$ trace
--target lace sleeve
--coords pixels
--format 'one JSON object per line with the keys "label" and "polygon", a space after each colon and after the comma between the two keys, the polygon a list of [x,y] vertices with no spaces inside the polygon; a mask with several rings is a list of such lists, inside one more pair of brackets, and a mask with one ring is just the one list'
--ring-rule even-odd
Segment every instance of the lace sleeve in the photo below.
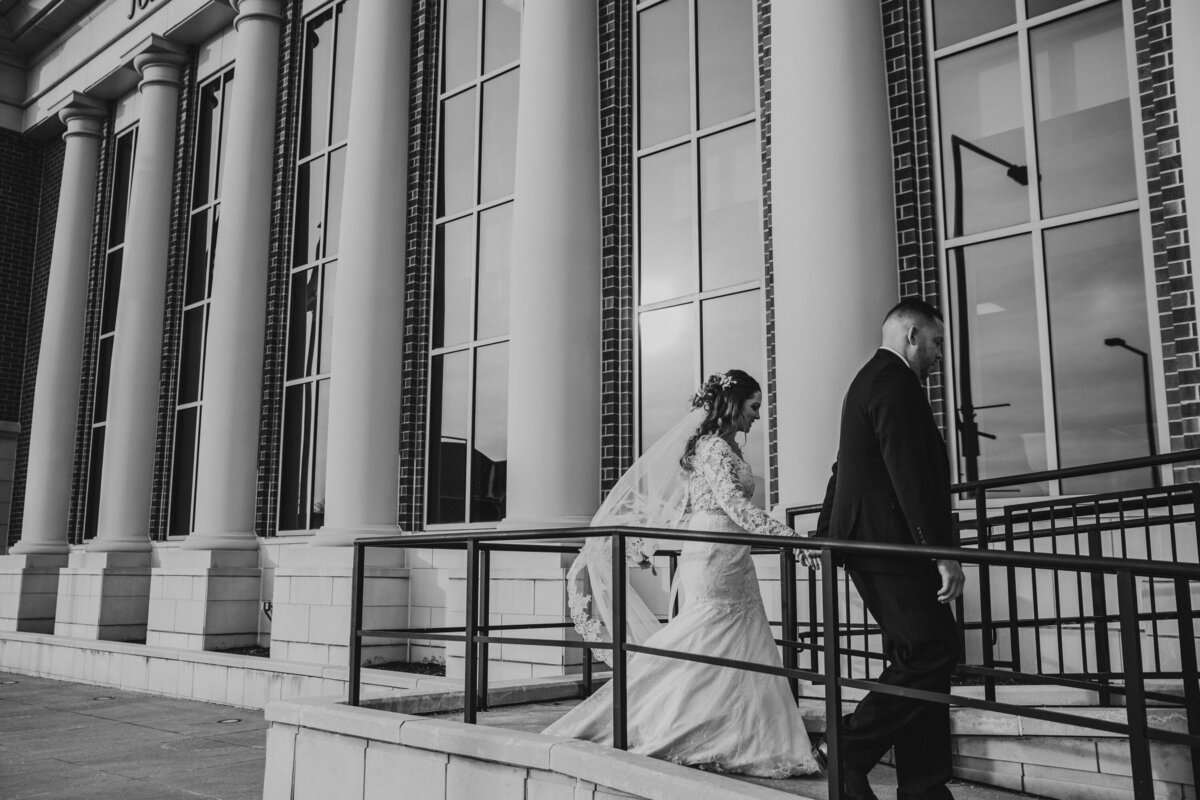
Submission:
{"label": "lace sleeve", "polygon": [[796,532],[782,523],[770,517],[766,512],[754,505],[741,489],[736,474],[738,457],[728,443],[716,436],[711,436],[699,441],[693,461],[694,468],[707,484],[720,507],[736,523],[750,533],[781,536],[797,536]]}

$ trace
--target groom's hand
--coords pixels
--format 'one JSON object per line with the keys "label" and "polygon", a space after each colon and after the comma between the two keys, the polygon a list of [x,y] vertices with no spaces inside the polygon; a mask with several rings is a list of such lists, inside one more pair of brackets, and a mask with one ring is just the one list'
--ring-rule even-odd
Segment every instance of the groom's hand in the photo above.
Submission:
{"label": "groom's hand", "polygon": [[948,603],[956,599],[962,594],[965,584],[965,577],[962,569],[958,561],[949,559],[938,559],[936,565],[942,579],[942,584],[937,596],[939,602]]}

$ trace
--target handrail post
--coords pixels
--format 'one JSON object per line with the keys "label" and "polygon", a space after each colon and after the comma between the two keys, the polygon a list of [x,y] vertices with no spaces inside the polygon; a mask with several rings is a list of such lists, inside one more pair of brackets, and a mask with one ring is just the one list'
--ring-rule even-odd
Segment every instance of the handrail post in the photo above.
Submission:
{"label": "handrail post", "polygon": [[[1193,736],[1200,735],[1200,682],[1194,679],[1188,680],[1186,676],[1190,675],[1195,676],[1198,670],[1195,637],[1194,616],[1190,593],[1190,582],[1183,579],[1175,579],[1176,612],[1178,620],[1181,661],[1181,672],[1185,678],[1183,682],[1189,734]],[[1190,747],[1193,781],[1193,787],[1200,786],[1200,746]]]}
{"label": "handrail post", "polygon": [[1135,800],[1152,800],[1154,794],[1144,681],[1142,666],[1140,636],[1135,581],[1132,571],[1120,570],[1117,574],[1118,594],[1123,662],[1122,671],[1125,676],[1126,704],[1132,779]]}
{"label": "handrail post", "polygon": [[466,556],[467,561],[465,619],[464,631],[465,635],[464,650],[464,698],[463,721],[469,723],[476,723],[476,677],[477,655],[476,628],[478,617],[478,552],[476,539],[472,538],[467,541]]}
{"label": "handrail post", "polygon": [[623,534],[615,532],[612,536],[612,610],[613,628],[612,632],[613,746],[618,749],[624,750],[628,749],[626,652],[624,648],[626,635],[626,591],[625,568],[625,543]]}
{"label": "handrail post", "polygon": [[[981,647],[984,667],[992,670],[995,665],[994,642],[995,633],[992,614],[990,583],[990,565],[980,563],[978,567],[980,606]],[[975,506],[978,549],[983,550],[990,549],[990,528],[987,515],[986,490],[981,488],[975,494]],[[965,616],[961,595],[957,607],[959,611],[958,627],[960,635],[960,650],[964,663],[966,659],[965,636]],[[985,699],[989,702],[996,701],[996,682],[994,676],[987,674],[984,681]]]}
{"label": "handrail post", "polygon": [[[480,608],[477,632],[485,637],[488,633],[490,620],[490,551],[485,544],[479,548],[480,572],[479,601]],[[477,711],[488,711],[488,676],[489,644],[481,641],[478,646],[477,691]]]}
{"label": "handrail post", "polygon": [[[796,640],[798,636],[798,627],[796,551],[785,546],[780,552],[781,623],[784,641]],[[791,645],[785,643],[783,651],[783,664],[785,668],[796,669],[798,665],[797,650]],[[799,683],[797,678],[790,676],[787,680],[794,699],[799,700]]]}
{"label": "handrail post", "polygon": [[837,590],[837,576],[832,550],[822,548],[822,607],[825,635],[824,658],[826,710],[826,726],[825,737],[828,759],[827,778],[830,800],[840,800],[842,771],[840,762],[841,740],[841,704],[839,622]]}
{"label": "handrail post", "polygon": [[351,616],[349,650],[348,693],[348,703],[351,707],[360,705],[361,659],[361,638],[365,569],[365,542],[357,541],[353,545],[353,568],[351,590]]}
{"label": "handrail post", "polygon": [[[1096,571],[1091,571],[1089,576],[1092,595],[1093,612],[1095,616],[1094,631],[1096,652],[1098,683],[1104,688],[1109,684],[1109,676],[1112,672],[1112,663],[1109,642],[1109,633],[1107,599],[1107,592],[1104,575]],[[1088,528],[1087,536],[1089,556],[1103,556],[1101,532],[1098,527]],[[1111,706],[1113,701],[1112,693],[1105,688],[1098,692],[1098,701],[1101,706]]]}

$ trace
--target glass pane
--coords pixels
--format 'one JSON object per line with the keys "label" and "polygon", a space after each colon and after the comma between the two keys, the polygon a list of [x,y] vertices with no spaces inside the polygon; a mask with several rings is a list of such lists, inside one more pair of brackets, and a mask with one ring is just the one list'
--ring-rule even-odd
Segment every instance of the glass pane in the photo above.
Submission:
{"label": "glass pane", "polygon": [[1077,0],[1027,0],[1026,4],[1028,17],[1032,17],[1065,7],[1079,1]]}
{"label": "glass pane", "polygon": [[505,511],[507,457],[508,367],[508,344],[501,343],[476,350],[475,400],[474,409],[475,419],[471,471],[471,505],[470,518],[471,522],[498,521],[504,518]]}
{"label": "glass pane", "polygon": [[688,411],[691,399],[699,383],[695,373],[695,350],[697,339],[693,306],[686,304],[642,313],[639,320],[641,449],[648,448]]}
{"label": "glass pane", "polygon": [[327,11],[310,20],[306,34],[304,77],[303,81],[299,155],[304,156],[326,146],[329,121],[330,82],[333,53],[334,24],[332,11]]}
{"label": "glass pane", "polygon": [[311,444],[312,384],[302,384],[285,388],[283,436],[281,454],[280,481],[279,530],[301,530],[307,527],[308,516],[307,512],[309,495],[307,467]]}
{"label": "glass pane", "polygon": [[327,257],[335,256],[339,251],[339,243],[347,147],[342,147],[331,152],[328,161],[328,191],[327,196],[325,249],[323,255]]}
{"label": "glass pane", "polygon": [[450,214],[474,205],[475,195],[475,91],[469,90],[447,100],[442,105],[442,127],[438,173],[440,181],[438,216]]}
{"label": "glass pane", "polygon": [[487,202],[513,193],[518,99],[518,82],[519,70],[512,70],[484,84],[483,93],[480,168],[480,202]]}
{"label": "glass pane", "polygon": [[113,182],[110,209],[109,234],[108,247],[112,248],[123,243],[125,236],[125,225],[128,206],[129,192],[136,137],[136,128],[120,136],[117,141],[113,172]]}
{"label": "glass pane", "polygon": [[705,291],[762,277],[764,252],[763,237],[761,160],[756,124],[748,124],[705,138],[700,144],[701,246],[702,282]]}
{"label": "glass pane", "polygon": [[211,253],[208,226],[208,210],[192,214],[189,235],[189,247],[185,280],[184,303],[188,305],[204,300],[207,296],[208,268]]}
{"label": "glass pane", "polygon": [[104,282],[102,307],[101,334],[115,332],[123,262],[123,250],[116,250],[108,255]]}
{"label": "glass pane", "polygon": [[[765,385],[764,367],[766,356],[764,311],[761,293],[756,290],[721,297],[706,301],[702,306],[702,375],[704,376],[734,368],[743,370]],[[767,409],[762,410],[763,418],[751,428],[746,444],[742,446],[743,455],[755,473],[755,502],[762,507],[766,496],[765,490]]]}
{"label": "glass pane", "polygon": [[[1151,345],[1143,263],[1137,215],[1133,213],[1052,230],[1045,234],[1045,252],[1059,446],[1062,467],[1151,455],[1149,431],[1153,428],[1153,407],[1146,404],[1153,395],[1150,372]],[[1151,469],[1065,480],[1062,489],[1069,493],[1094,493],[1151,486]]]}
{"label": "glass pane", "polygon": [[323,234],[325,175],[325,159],[321,157],[301,165],[298,170],[296,193],[296,209],[294,225],[293,267],[307,263],[320,258]]}
{"label": "glass pane", "polygon": [[177,402],[181,404],[194,402],[200,399],[202,375],[206,306],[198,306],[184,312],[178,384],[178,397]]}
{"label": "glass pane", "polygon": [[509,282],[511,258],[511,239],[513,204],[508,203],[479,213],[479,265],[477,295],[477,338],[484,339],[509,333]]}
{"label": "glass pane", "polygon": [[[1017,42],[1013,37],[939,61],[939,69],[944,175],[948,230],[952,237],[1029,221],[1028,189],[1008,173],[1006,167],[992,158],[1019,165],[1026,165]],[[956,151],[961,159],[961,171],[957,173],[954,167]],[[961,195],[961,213],[956,213],[954,205]]]}
{"label": "glass pane", "polygon": [[323,527],[325,504],[328,426],[330,379],[322,379],[315,384],[316,396],[316,427],[313,435],[312,494],[313,498],[308,528],[313,530]]}
{"label": "glass pane", "polygon": [[212,289],[212,283],[215,259],[215,250],[216,244],[219,238],[219,234],[221,207],[219,203],[211,207],[212,225],[212,233],[210,239],[210,255],[205,272],[204,295],[206,298],[211,297]]}
{"label": "glass pane", "polygon": [[318,305],[320,294],[318,268],[314,268],[293,274],[289,304],[287,367],[286,376],[289,380],[315,374],[317,341]]}
{"label": "glass pane", "polygon": [[218,160],[215,156],[215,151],[219,143],[221,119],[221,80],[217,79],[208,83],[200,89],[197,105],[196,142],[195,159],[193,167],[193,181],[192,208],[199,207],[210,201],[215,194],[216,172]]}
{"label": "glass pane", "polygon": [[704,128],[756,110],[756,52],[757,38],[754,28],[753,0],[700,0],[697,9],[697,51],[699,82],[699,127]]}
{"label": "glass pane", "polygon": [[697,284],[694,225],[695,183],[692,170],[691,147],[685,144],[641,159],[641,174],[639,203],[640,217],[640,303],[645,304],[694,292]]}
{"label": "glass pane", "polygon": [[445,0],[443,30],[444,37],[443,54],[443,91],[452,90],[475,78],[477,74],[478,32],[478,0]]}
{"label": "glass pane", "polygon": [[430,433],[427,501],[427,522],[433,524],[465,521],[467,435],[469,431],[468,407],[470,354],[468,350],[433,357],[431,368]]}
{"label": "glass pane", "polygon": [[475,245],[473,237],[473,217],[468,217],[439,226],[436,245],[434,278],[433,341],[432,346],[436,348],[465,342],[471,340],[472,296],[471,280],[475,264]]}
{"label": "glass pane", "polygon": [[101,491],[101,484],[103,460],[105,445],[105,427],[101,426],[92,430],[87,489],[87,494],[84,524],[84,539],[91,539],[97,534],[98,513]]}
{"label": "glass pane", "polygon": [[177,536],[190,534],[192,524],[192,507],[196,462],[197,430],[199,407],[189,407],[178,411],[176,419],[171,485],[170,510],[168,524],[168,534]]}
{"label": "glass pane", "polygon": [[518,59],[520,52],[521,10],[521,0],[485,0],[484,71],[486,73]]}
{"label": "glass pane", "polygon": [[1032,31],[1030,41],[1031,60],[1033,65],[1042,212],[1045,218],[1136,198],[1136,177],[1121,5],[1113,4],[1070,17]]}
{"label": "glass pane", "polygon": [[[974,417],[981,432],[990,436],[969,437],[959,425],[961,477],[965,480],[1003,476],[1048,469],[1038,334],[1039,327],[1035,296],[1036,284],[1029,237],[1022,236],[981,244],[951,252],[956,288],[965,280],[965,303],[956,308],[955,329],[947,334],[955,344],[959,385],[959,417]],[[1012,490],[1019,495],[1042,495],[1047,491],[1044,484]],[[971,440],[978,442],[977,455]]]}
{"label": "glass pane", "polygon": [[331,143],[339,142],[346,139],[348,130],[348,115],[353,69],[355,37],[357,14],[357,0],[348,0],[338,8],[337,41],[334,69]]}
{"label": "glass pane", "polygon": [[101,338],[98,349],[96,379],[93,406],[93,423],[106,422],[114,338],[113,336]]}
{"label": "glass pane", "polygon": [[936,47],[944,47],[998,29],[1015,22],[1015,0],[933,0],[933,10],[936,35]]}
{"label": "glass pane", "polygon": [[217,148],[216,157],[217,166],[216,173],[216,189],[214,196],[220,198],[225,160],[229,138],[229,126],[232,115],[228,112],[231,106],[234,88],[233,79],[233,70],[229,69],[225,74],[221,103],[220,141]]}
{"label": "glass pane", "polygon": [[333,322],[335,309],[337,262],[333,261],[323,266],[323,285],[321,295],[321,334],[318,368],[318,372],[324,374],[332,373],[332,366]]}
{"label": "glass pane", "polygon": [[646,147],[687,133],[691,130],[688,3],[683,0],[667,0],[640,13],[638,39],[638,82],[639,146]]}

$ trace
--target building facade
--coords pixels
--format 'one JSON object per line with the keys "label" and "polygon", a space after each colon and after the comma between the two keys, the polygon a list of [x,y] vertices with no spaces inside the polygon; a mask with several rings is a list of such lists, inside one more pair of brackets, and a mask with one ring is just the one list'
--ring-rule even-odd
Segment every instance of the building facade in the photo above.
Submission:
{"label": "building facade", "polygon": [[[684,413],[703,375],[737,366],[761,378],[767,412],[744,448],[762,482],[757,500],[778,509],[819,501],[836,451],[836,424],[845,385],[877,344],[881,315],[901,296],[923,296],[946,310],[948,353],[928,390],[959,480],[1010,475],[1191,448],[1197,444],[1200,376],[1186,196],[1200,174],[1200,56],[1176,43],[1200,39],[1200,6],[1179,0],[805,0],[105,0],[0,2],[0,526],[0,629],[203,650],[269,644],[273,659],[345,663],[352,542],[357,536],[584,525],[623,468]],[[453,554],[420,551],[369,566],[368,613],[401,626],[461,621],[462,575]],[[514,622],[563,618],[565,561],[549,556],[498,563],[494,608]],[[1087,493],[1145,485],[1147,471],[1021,487],[1020,497]],[[495,675],[520,678],[569,670],[565,658],[507,647]],[[371,660],[454,657],[428,641],[404,653],[379,646]]]}

